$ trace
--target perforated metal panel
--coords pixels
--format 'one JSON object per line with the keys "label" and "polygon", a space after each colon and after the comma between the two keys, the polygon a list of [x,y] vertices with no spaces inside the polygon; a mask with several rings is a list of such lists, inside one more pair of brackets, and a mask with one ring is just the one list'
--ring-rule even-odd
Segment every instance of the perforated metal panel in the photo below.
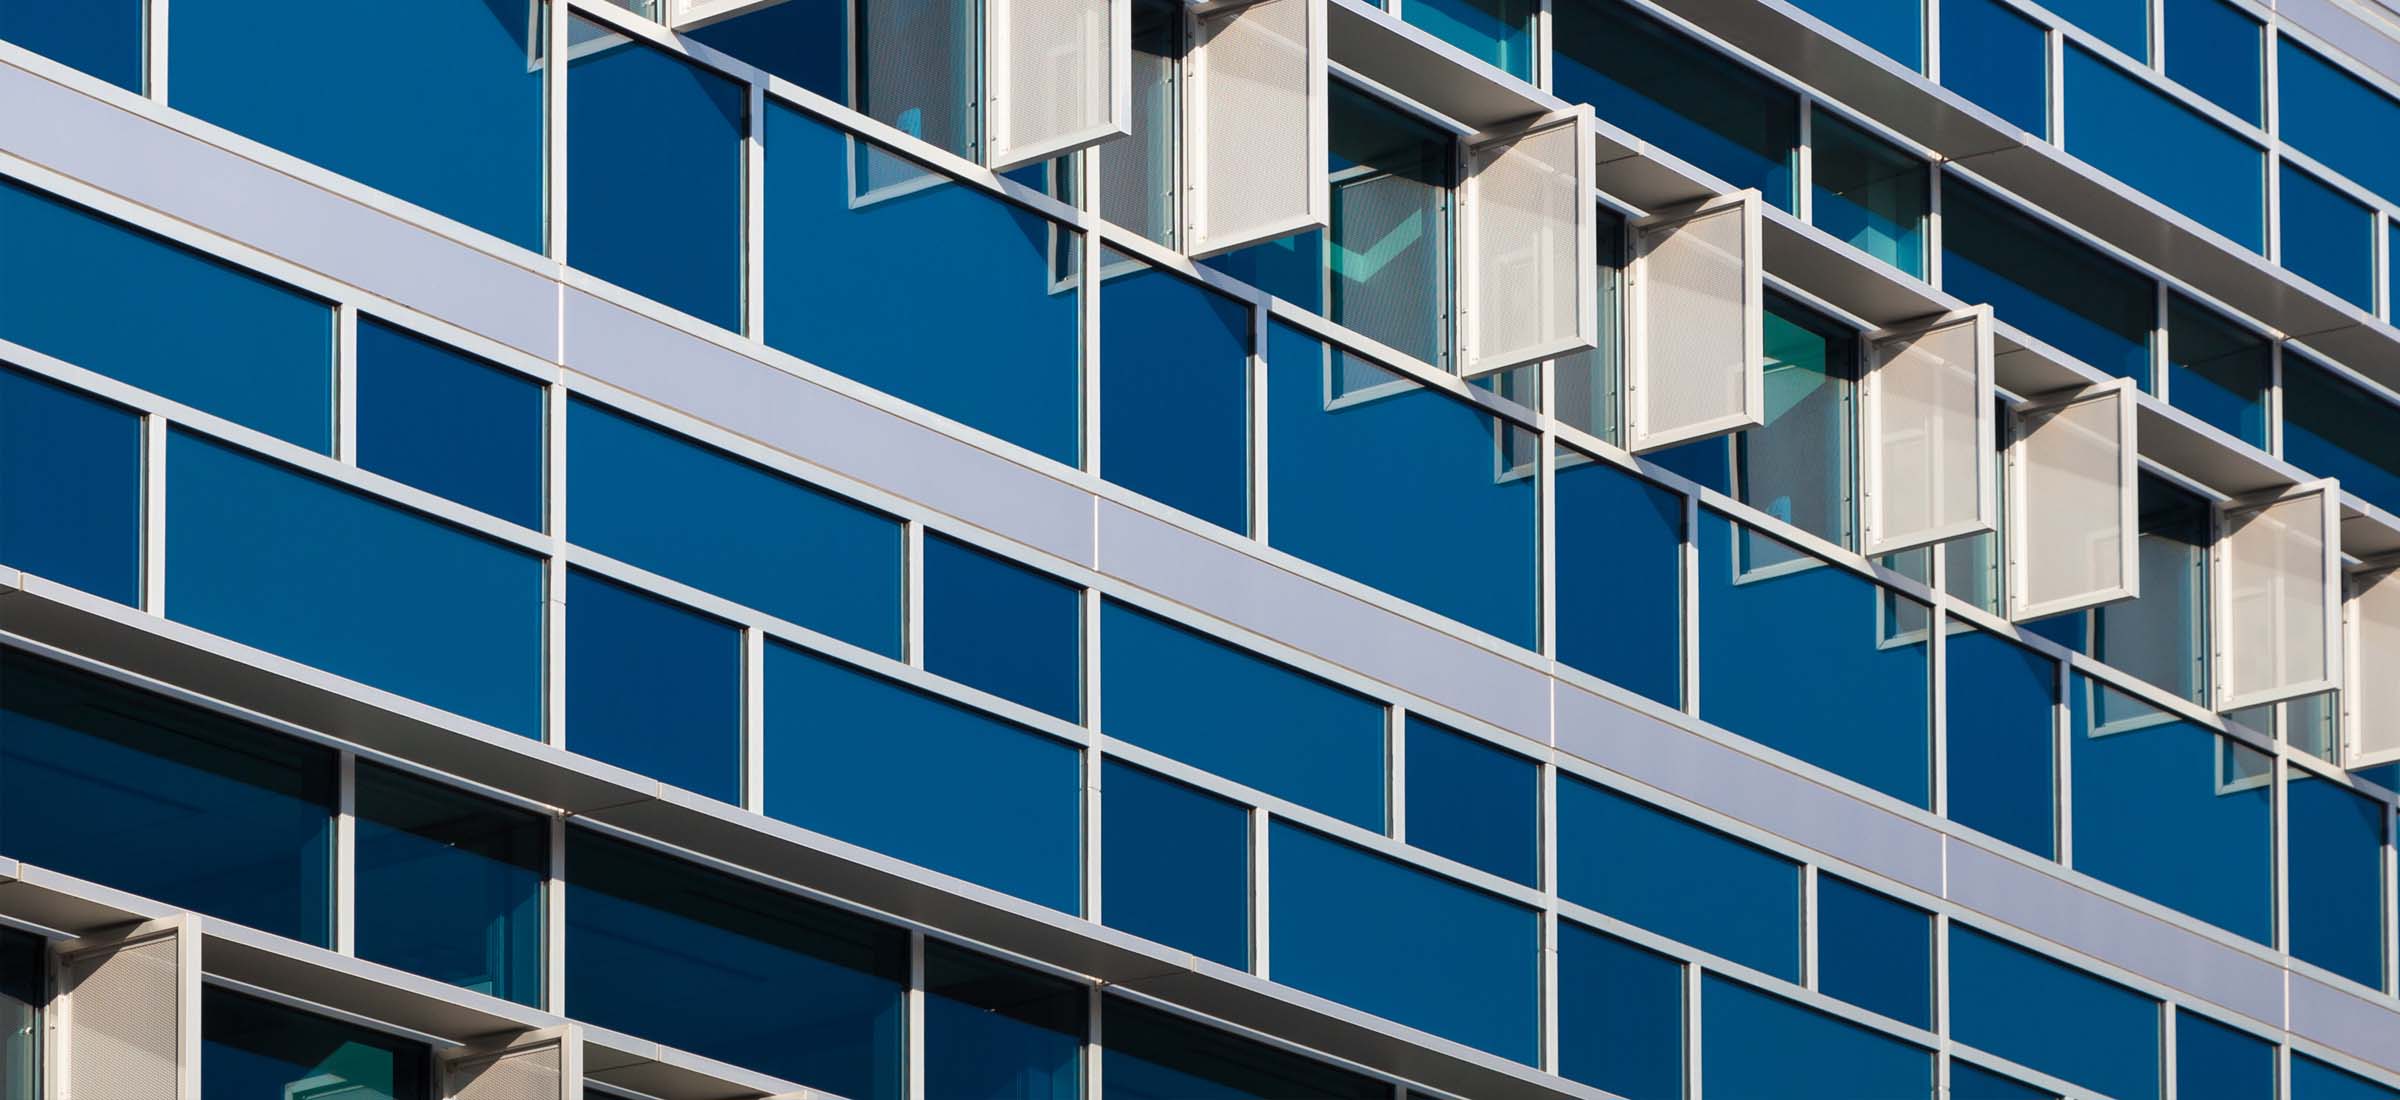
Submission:
{"label": "perforated metal panel", "polygon": [[578,1066],[580,1043],[571,1028],[554,1028],[525,1034],[497,1044],[474,1044],[446,1054],[440,1060],[445,1100],[580,1100],[582,1088]]}
{"label": "perforated metal panel", "polygon": [[1127,29],[1130,0],[985,0],[985,27],[989,91],[987,123],[991,166],[1002,171],[1126,134],[1130,62]]}
{"label": "perforated metal panel", "polygon": [[1869,364],[1860,388],[1863,432],[1861,523],[1867,553],[1887,553],[1990,530],[1994,527],[1992,331],[1990,310],[1982,308],[1879,334],[1869,340]]}
{"label": "perforated metal panel", "polygon": [[2357,768],[2400,760],[2400,676],[2392,673],[2400,667],[2400,568],[2386,568],[2354,577],[2346,606],[2348,675],[2343,690],[2345,767]]}
{"label": "perforated metal panel", "polygon": [[1588,106],[1514,130],[1479,137],[1467,145],[1462,207],[1459,284],[1463,297],[1461,374],[1475,376],[1597,345],[1596,243],[1593,237],[1592,148]]}
{"label": "perforated metal panel", "polygon": [[72,941],[60,947],[57,954],[58,1018],[53,1064],[58,1067],[57,1096],[64,1100],[196,1100],[197,1014],[199,979],[197,937],[180,919],[144,924],[119,935]]}
{"label": "perforated metal panel", "polygon": [[1763,424],[1762,277],[1759,248],[1760,220],[1757,192],[1746,192],[1689,210],[1636,223],[1628,288],[1629,347],[1626,409],[1630,450],[1644,451]]}
{"label": "perforated metal panel", "polygon": [[1257,0],[1247,3],[1194,6],[1185,65],[1186,244],[1192,256],[1214,254],[1326,224],[1329,203],[1326,170],[1327,110],[1324,0]]}
{"label": "perforated metal panel", "polygon": [[2007,527],[2011,578],[2009,597],[2011,618],[2023,620],[2137,596],[2134,418],[2130,382],[2121,380],[2062,399],[2033,402],[2015,411],[2010,460]]}
{"label": "perforated metal panel", "polygon": [[2221,506],[2212,557],[2217,605],[2212,617],[2216,639],[2216,703],[2220,710],[2233,710],[2336,688],[2340,669],[2337,590],[2339,580],[2338,493],[2329,479],[2262,499],[2237,501]]}
{"label": "perforated metal panel", "polygon": [[974,127],[978,56],[972,0],[871,0],[853,6],[858,62],[852,77],[853,105],[868,116],[952,152],[972,156],[978,147]]}
{"label": "perforated metal panel", "polygon": [[1157,26],[1146,13],[1137,13],[1132,35],[1135,46],[1130,55],[1132,109],[1128,116],[1130,138],[1093,150],[1097,158],[1099,209],[1105,218],[1170,248],[1177,245],[1176,186],[1179,138],[1178,73],[1183,17],[1179,10],[1173,13],[1171,26]]}

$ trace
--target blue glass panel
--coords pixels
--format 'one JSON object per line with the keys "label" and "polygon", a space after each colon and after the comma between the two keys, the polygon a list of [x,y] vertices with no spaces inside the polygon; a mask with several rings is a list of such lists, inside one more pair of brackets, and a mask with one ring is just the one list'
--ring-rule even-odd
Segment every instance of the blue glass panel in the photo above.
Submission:
{"label": "blue glass panel", "polygon": [[1704,1041],[1702,1077],[1711,1096],[1775,1097],[1779,1100],[1903,1100],[1914,1097],[1932,1098],[1935,1084],[1932,1053],[1712,974],[1701,991],[1703,1036],[1739,1036],[1736,1042]]}
{"label": "blue glass panel", "polygon": [[777,644],[767,648],[764,808],[772,816],[1064,911],[1079,911],[1081,791],[1080,751],[1075,747],[801,650]]}
{"label": "blue glass panel", "polygon": [[129,605],[138,603],[140,592],[143,439],[140,416],[43,379],[0,366],[0,563]]}
{"label": "blue glass panel", "polygon": [[2291,1074],[2289,1100],[2400,1100],[2400,1089],[2381,1085],[2294,1051],[2291,1060]]}
{"label": "blue glass panel", "polygon": [[171,105],[536,252],[544,242],[544,113],[543,4],[527,0],[435,0],[412,3],[405,19],[370,4],[326,4],[318,0],[178,0],[170,6]]}
{"label": "blue glass panel", "polygon": [[431,1051],[423,1044],[206,985],[201,997],[201,1100],[259,1100],[265,1098],[339,1097],[343,1100],[430,1100]]}
{"label": "blue glass panel", "polygon": [[1269,335],[1269,528],[1274,546],[1519,645],[1536,645],[1538,437],[1482,409],[1407,380],[1277,322]]}
{"label": "blue glass panel", "polygon": [[566,1004],[578,1019],[859,1100],[898,1100],[903,1094],[908,937],[905,931],[578,829],[568,831],[565,910]]}
{"label": "blue glass panel", "polygon": [[2149,385],[2149,339],[2155,323],[2155,290],[2152,281],[1973,188],[1946,176],[1943,185],[1943,288],[1964,301],[1991,303],[2001,319],[2098,369]]}
{"label": "blue glass panel", "polygon": [[1556,639],[1559,660],[1673,708],[1681,704],[1681,579],[1683,498],[1618,467],[1561,447],[1555,450]]}
{"label": "blue glass panel", "polygon": [[2251,1034],[2225,1026],[2187,1009],[2176,1014],[2176,1047],[2177,1095],[2180,1100],[2276,1100],[2276,1045]]}
{"label": "blue glass panel", "polygon": [[1913,804],[1928,806],[1931,773],[1929,663],[1926,642],[1929,609],[1851,572],[1817,561],[1784,543],[1704,509],[1699,520],[1700,578],[1701,718]]}
{"label": "blue glass panel", "polygon": [[1562,776],[1557,789],[1560,896],[1758,970],[1798,981],[1802,946],[1799,867],[1787,859],[1605,788]]}
{"label": "blue glass panel", "polygon": [[2279,136],[2354,182],[2388,197],[2400,197],[2400,143],[2359,139],[2360,135],[2400,132],[2400,101],[2359,79],[2286,35],[2278,38]]}
{"label": "blue glass panel", "polygon": [[743,144],[747,133],[745,89],[728,78],[617,34],[588,19],[571,16],[568,109],[568,261],[574,266],[725,329],[739,329],[743,321]]}
{"label": "blue glass panel", "polygon": [[1819,875],[1816,927],[1820,989],[1829,995],[1919,1028],[1932,1028],[1934,931],[1931,914],[1832,875]]}
{"label": "blue glass panel", "polygon": [[541,383],[364,316],[357,327],[357,445],[360,466],[529,528],[543,528],[546,397]]}
{"label": "blue glass panel", "polygon": [[2168,318],[2168,397],[2172,404],[2246,442],[2263,449],[2266,445],[2266,393],[2270,380],[2272,351],[2270,341],[2177,293],[2170,295]]}
{"label": "blue glass panel", "polygon": [[573,751],[724,802],[741,801],[743,641],[738,627],[581,570],[569,571],[566,596],[565,746]]}
{"label": "blue glass panel", "polygon": [[1081,1047],[1090,1013],[1084,985],[1014,967],[939,941],[928,941],[925,950],[926,1095],[961,1100],[1077,1100],[1082,1094]]}
{"label": "blue glass panel", "polygon": [[2165,68],[2167,76],[2253,125],[2262,124],[2263,78],[2262,28],[2259,22],[2224,0],[2164,0]]}
{"label": "blue glass panel", "polygon": [[2065,51],[2066,144],[2069,152],[2253,251],[2264,253],[2264,153],[2254,146],[2095,55],[2071,44]]}
{"label": "blue glass panel", "polygon": [[1411,715],[1406,729],[1407,842],[1435,853],[1530,886],[1538,885],[1540,854],[1540,776],[1535,762]]}
{"label": "blue glass panel", "polygon": [[1681,1100],[1683,1093],[1683,966],[1677,960],[1571,923],[1559,923],[1557,988],[1560,1074],[1632,1100]]}
{"label": "blue glass panel", "polygon": [[2374,216],[2367,207],[2285,161],[2281,171],[2281,262],[2286,268],[2364,309],[2373,309],[2374,281]]}
{"label": "blue glass panel", "polygon": [[1554,91],[1567,101],[1592,103],[1601,119],[1624,128],[1737,187],[1757,187],[1769,202],[1789,210],[1793,207],[1798,124],[1797,97],[1709,48],[1613,0],[1571,0],[1554,6]]}
{"label": "blue glass panel", "polygon": [[1384,823],[1385,708],[1378,702],[1113,601],[1103,605],[1101,632],[1105,730],[1110,735],[1380,832]]}
{"label": "blue glass panel", "polygon": [[845,133],[796,110],[776,105],[767,116],[765,339],[801,358],[1066,464],[1080,456],[1080,236],[1035,213]]}
{"label": "blue glass panel", "polygon": [[[2047,6],[2054,14],[2092,34],[2103,42],[2139,61],[2146,61],[2149,56],[2149,5],[2143,0],[2059,0]],[[2072,104],[2074,93],[2070,92],[2068,101]]]}
{"label": "blue glass panel", "polygon": [[320,946],[331,944],[332,832],[336,782],[334,753],[8,650],[0,655],[0,781],[0,849],[15,859]]}
{"label": "blue glass panel", "polygon": [[0,6],[0,37],[134,92],[142,92],[145,82],[143,74],[146,0],[83,0],[73,3],[13,2]]}
{"label": "blue glass panel", "polygon": [[842,0],[786,0],[686,32],[691,39],[714,47],[785,80],[837,102],[846,102],[849,92],[846,60],[848,4]]}
{"label": "blue glass panel", "polygon": [[1393,1087],[1289,1052],[1233,1036],[1187,1019],[1110,997],[1103,1001],[1103,1077],[1108,1100],[1389,1100]]}
{"label": "blue glass panel", "polygon": [[1950,931],[1950,1021],[1953,1036],[1961,1042],[2058,1077],[2127,1100],[2159,1095],[2159,1007],[2157,1001],[1955,922]]}
{"label": "blue glass panel", "polygon": [[2383,988],[2383,907],[2387,887],[2383,874],[2383,804],[2294,766],[2287,785],[2288,877],[2291,953],[2297,957],[2374,988]]}
{"label": "blue glass panel", "polygon": [[2075,863],[2080,871],[2263,943],[2272,936],[2271,795],[2267,757],[2259,751],[2168,715],[2104,685],[2077,676],[2070,695]]}
{"label": "blue glass panel", "polygon": [[514,732],[536,736],[541,722],[543,565],[539,558],[194,435],[171,432],[167,448],[167,612],[175,620]]}
{"label": "blue glass panel", "polygon": [[1100,397],[1100,472],[1104,478],[1235,532],[1248,532],[1250,312],[1244,304],[1111,250],[1104,252]]}
{"label": "blue glass panel", "polygon": [[1954,1100],[2057,1100],[2056,1094],[2017,1081],[1968,1063],[1954,1060],[1951,1065],[1949,1099]]}
{"label": "blue glass panel", "polygon": [[330,451],[333,413],[334,315],[329,304],[10,181],[0,181],[0,337],[317,451]]}
{"label": "blue glass panel", "polygon": [[903,606],[903,530],[893,518],[593,404],[571,402],[568,417],[569,514],[575,543],[886,655],[900,655]]}
{"label": "blue glass panel", "polygon": [[[1272,832],[1270,911],[1275,980],[1530,1065],[1539,1058],[1539,919],[1532,910],[1278,820]],[[1443,930],[1439,938],[1425,935],[1429,927]]]}
{"label": "blue glass panel", "polygon": [[549,851],[547,822],[534,814],[506,808],[394,770],[361,762],[356,773],[356,952],[360,957],[532,1007],[541,1004],[543,969],[543,884]]}
{"label": "blue glass panel", "polygon": [[1283,300],[1314,312],[1324,312],[1326,273],[1323,232],[1315,230],[1279,238],[1207,258],[1203,264]]}
{"label": "blue glass panel", "polygon": [[1102,873],[1105,893],[1102,908],[1106,924],[1238,969],[1247,969],[1249,957],[1250,833],[1249,812],[1238,804],[1112,760],[1104,763]]}
{"label": "blue glass panel", "polygon": [[1932,194],[1929,164],[1841,120],[1829,112],[1817,112],[1812,125],[1813,181],[1813,223],[1900,271],[1922,278],[1925,273],[1925,228]]}
{"label": "blue glass panel", "polygon": [[1801,0],[1797,6],[1864,44],[1911,69],[1921,71],[1924,66],[1924,12],[1922,0]]}
{"label": "blue glass panel", "polygon": [[2056,791],[2054,786],[2056,662],[2030,649],[1954,620],[1945,640],[1946,681],[1947,815],[1953,820],[2046,858],[2054,856]]}
{"label": "blue glass panel", "polygon": [[937,534],[929,534],[924,543],[925,666],[931,671],[1071,722],[1079,719],[1082,672],[1082,590],[1077,586]]}
{"label": "blue glass panel", "polygon": [[1941,9],[1941,83],[2027,133],[2046,135],[2048,131],[2047,35],[2043,27],[1999,0],[1946,0]]}
{"label": "blue glass panel", "polygon": [[1406,21],[1521,80],[1532,81],[1532,29],[1534,5],[1523,0],[1419,0],[1400,9]]}
{"label": "blue glass panel", "polygon": [[2339,478],[2342,489],[2389,510],[2400,510],[2400,407],[2294,353],[2284,356],[2283,393],[2283,455],[2289,461],[2315,474]]}
{"label": "blue glass panel", "polygon": [[0,1100],[40,1100],[43,1079],[39,1059],[44,1037],[41,1019],[42,1006],[47,1005],[47,947],[44,938],[11,928],[0,930]]}

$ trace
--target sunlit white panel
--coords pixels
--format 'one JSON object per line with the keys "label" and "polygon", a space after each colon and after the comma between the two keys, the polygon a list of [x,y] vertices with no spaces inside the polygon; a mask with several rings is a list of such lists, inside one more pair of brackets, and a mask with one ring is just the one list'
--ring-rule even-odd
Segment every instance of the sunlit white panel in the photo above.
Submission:
{"label": "sunlit white panel", "polygon": [[444,1100],[583,1100],[580,1039],[572,1026],[542,1029],[505,1039],[471,1043],[439,1055]]}
{"label": "sunlit white panel", "polygon": [[1628,346],[1626,412],[1630,449],[1637,453],[1762,424],[1764,405],[1762,330],[1763,304],[1759,197],[1753,190],[1681,211],[1655,216],[1635,224],[1627,290]]}
{"label": "sunlit white panel", "polygon": [[1889,553],[1991,530],[1995,525],[1992,324],[1988,306],[1874,334],[1868,342],[1868,360],[1860,387],[1862,435],[1861,524],[1867,554]]}
{"label": "sunlit white panel", "polygon": [[985,0],[986,73],[989,89],[986,117],[991,166],[1000,171],[1045,159],[1130,132],[1130,0]]}
{"label": "sunlit white panel", "polygon": [[2338,585],[2340,580],[2338,492],[2330,479],[2258,499],[2241,499],[2221,506],[2212,558],[2217,605],[2212,620],[2216,636],[2216,703],[2219,710],[2233,710],[2336,688],[2340,666]]}
{"label": "sunlit white panel", "polygon": [[2059,399],[2037,400],[2014,411],[2006,530],[2009,547],[2010,617],[2020,621],[2138,596],[2135,419],[2131,382],[2120,380]]}
{"label": "sunlit white panel", "polygon": [[1597,345],[1597,320],[1595,210],[1592,195],[1593,150],[1588,106],[1475,138],[1466,145],[1458,282],[1463,300],[1461,374],[1472,377]]}
{"label": "sunlit white panel", "polygon": [[49,1061],[57,1100],[199,1100],[199,1047],[200,940],[190,918],[176,917],[71,941],[55,948],[56,1015]]}
{"label": "sunlit white panel", "polygon": [[1192,187],[1185,205],[1187,251],[1194,256],[1210,255],[1326,225],[1328,208],[1325,0],[1249,0],[1245,2],[1200,4],[1191,8],[1184,97],[1185,177]]}
{"label": "sunlit white panel", "polygon": [[2390,567],[2354,576],[2345,610],[2348,673],[2343,691],[2345,767],[2358,768],[2400,760],[2400,568]]}

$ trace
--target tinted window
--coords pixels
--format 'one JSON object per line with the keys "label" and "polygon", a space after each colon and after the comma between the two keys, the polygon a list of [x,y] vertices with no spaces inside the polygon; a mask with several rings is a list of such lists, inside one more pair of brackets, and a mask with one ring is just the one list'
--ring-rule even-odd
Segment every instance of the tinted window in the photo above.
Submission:
{"label": "tinted window", "polygon": [[1950,1022],[1953,1036],[1961,1042],[2078,1084],[2120,1097],[2152,1097],[2159,1094],[2159,1007],[2156,1001],[1963,925],[1952,924],[1950,935]]}
{"label": "tinted window", "polygon": [[1888,1098],[1931,1097],[1935,1086],[1932,1053],[1711,974],[1702,991],[1702,1032],[1704,1036],[1740,1035],[1740,1042],[1704,1042],[1702,1077],[1711,1094],[1741,1097],[1777,1097],[1786,1100],[1857,1100],[1862,1097]]}
{"label": "tinted window", "polygon": [[2400,102],[2299,44],[2291,35],[2278,37],[2279,136],[2359,184],[2386,196],[2400,196],[2400,144],[2359,140],[2359,134],[2400,132]]}
{"label": "tinted window", "polygon": [[1819,874],[1816,925],[1820,988],[1827,994],[1919,1028],[1933,1027],[1933,922],[1931,914],[1835,876]]}
{"label": "tinted window", "polygon": [[2283,394],[2283,452],[2285,459],[2313,473],[2340,478],[2342,489],[2387,509],[2400,509],[2400,406],[2292,353],[2284,357]]}
{"label": "tinted window", "polygon": [[1352,1074],[1286,1051],[1239,1038],[1165,1012],[1107,997],[1103,1002],[1103,1075],[1108,1100],[1388,1100],[1393,1090],[1389,1084]]}
{"label": "tinted window", "polygon": [[1523,80],[1532,80],[1532,29],[1534,5],[1521,0],[1421,0],[1401,8],[1403,18],[1477,58]]}
{"label": "tinted window", "polygon": [[2176,1095],[2182,1100],[2275,1100],[2277,1049],[2273,1043],[2186,1010],[2176,1013]]}
{"label": "tinted window", "polygon": [[2266,445],[2266,393],[2270,380],[2272,351],[2268,340],[2177,293],[2169,295],[2167,395],[2172,404],[2262,450]]}
{"label": "tinted window", "polygon": [[40,1017],[42,1006],[47,1003],[47,946],[44,938],[10,928],[0,930],[0,1098],[7,1100],[39,1100],[42,1079],[38,1059],[43,1040]]}
{"label": "tinted window", "polygon": [[2261,123],[2263,54],[2261,24],[2224,0],[2166,0],[2164,18],[2166,75],[2248,122]]}
{"label": "tinted window", "polygon": [[1680,1100],[1683,1090],[1684,973],[1679,961],[1571,923],[1559,923],[1557,984],[1560,1074],[1633,1100]]}
{"label": "tinted window", "polygon": [[1230,530],[1248,532],[1250,312],[1242,303],[1110,250],[1103,257],[1100,421],[1101,433],[1100,473],[1107,479]]}
{"label": "tinted window", "polygon": [[1561,447],[1555,450],[1556,551],[1555,606],[1558,656],[1562,661],[1670,707],[1680,705],[1682,670],[1682,570],[1683,498],[1612,464]]}
{"label": "tinted window", "polygon": [[2383,910],[2387,886],[2384,876],[2384,805],[2293,765],[2287,787],[2290,949],[2295,956],[2376,989],[2383,988]]}
{"label": "tinted window", "polygon": [[2068,151],[2252,250],[2264,252],[2264,157],[2261,150],[2146,84],[2078,46],[2065,49],[2066,138]]}
{"label": "tinted window", "polygon": [[1923,70],[1924,36],[1923,32],[1924,14],[1921,0],[1807,0],[1797,6],[1910,69]]}
{"label": "tinted window", "polygon": [[1537,884],[1540,859],[1540,773],[1536,762],[1411,715],[1406,726],[1407,840],[1413,845],[1529,886]]}
{"label": "tinted window", "polygon": [[2393,1100],[2400,1097],[2400,1090],[2378,1084],[2325,1063],[2295,1052],[2291,1057],[2290,1100]]}
{"label": "tinted window", "polygon": [[1104,764],[1102,826],[1103,912],[1107,924],[1240,970],[1249,967],[1250,923],[1250,814],[1238,804],[1112,760]]}
{"label": "tinted window", "polygon": [[1592,784],[1562,776],[1558,785],[1559,892],[1563,898],[1734,961],[1795,981],[1799,978],[1801,922],[1799,869],[1791,861],[1693,822]]}
{"label": "tinted window", "polygon": [[1572,0],[1554,6],[1555,59],[1554,89],[1563,99],[1592,103],[1600,116],[1739,188],[1756,186],[1772,204],[1792,209],[1795,152],[1798,144],[1798,101],[1790,92],[1732,62],[1723,55],[1613,0]]}
{"label": "tinted window", "polygon": [[1925,272],[1925,227],[1930,201],[1930,168],[1925,162],[1827,112],[1819,111],[1812,118],[1813,223],[1900,271],[1923,278]]}
{"label": "tinted window", "polygon": [[2040,25],[1999,0],[1946,0],[1941,9],[1941,83],[2018,128],[2036,135],[2048,134],[2047,34]]}
{"label": "tinted window", "polygon": [[201,1100],[257,1100],[262,1097],[355,1097],[361,1100],[427,1100],[431,1094],[428,1078],[430,1051],[422,1044],[206,985],[201,997]]}
{"label": "tinted window", "polygon": [[847,6],[835,0],[787,0],[692,30],[688,37],[723,51],[783,79],[837,101],[846,101],[848,68],[845,61]]}
{"label": "tinted window", "polygon": [[2067,21],[2090,32],[2103,42],[2139,61],[2149,57],[2149,6],[2142,0],[2061,0],[2049,9]]}
{"label": "tinted window", "polygon": [[2057,1100],[2056,1094],[2015,1080],[1968,1063],[1954,1060],[1950,1070],[1950,1100]]}
{"label": "tinted window", "polygon": [[2054,855],[2056,793],[2054,788],[2056,663],[2030,649],[1950,619],[1951,628],[1946,638],[1947,814],[1953,820],[2046,858]]}
{"label": "tinted window", "polygon": [[1993,303],[1999,318],[2098,369],[2148,385],[2150,353],[2148,344],[2156,308],[2153,282],[1973,188],[1946,178],[1943,187],[1943,288],[1966,301]]}
{"label": "tinted window", "polygon": [[540,1006],[542,998],[543,884],[548,857],[548,825],[540,816],[506,808],[394,770],[362,762],[357,768],[355,949],[360,957],[526,1005]]}
{"label": "tinted window", "polygon": [[573,751],[724,802],[741,802],[743,642],[739,627],[580,570],[569,571],[566,598],[566,746]]}
{"label": "tinted window", "polygon": [[1078,587],[937,534],[925,538],[924,599],[926,667],[936,673],[1071,722],[1079,718],[1082,674],[1082,592]]}
{"label": "tinted window", "polygon": [[146,84],[143,73],[146,0],[86,0],[70,4],[12,3],[0,8],[0,39],[11,41],[130,91],[141,92]]}
{"label": "tinted window", "polygon": [[1331,209],[1326,252],[1326,315],[1399,351],[1434,365],[1447,363],[1447,307],[1449,272],[1448,206],[1456,172],[1453,137],[1343,82],[1330,86],[1328,171],[1331,177]]}
{"label": "tinted window", "polygon": [[2374,283],[2374,214],[2364,205],[2286,162],[2281,169],[2281,262],[2288,269],[2364,309],[2373,309]]}
{"label": "tinted window", "polygon": [[541,383],[364,316],[357,327],[357,458],[361,467],[530,528],[543,529],[546,397]]}
{"label": "tinted window", "polygon": [[143,436],[140,416],[40,378],[0,366],[0,559],[15,568],[129,605],[140,600]]}
{"label": "tinted window", "polygon": [[924,962],[927,1095],[964,1100],[1078,1100],[1082,1096],[1081,1047],[1090,1014],[1085,986],[1018,968],[945,943],[927,941]]}

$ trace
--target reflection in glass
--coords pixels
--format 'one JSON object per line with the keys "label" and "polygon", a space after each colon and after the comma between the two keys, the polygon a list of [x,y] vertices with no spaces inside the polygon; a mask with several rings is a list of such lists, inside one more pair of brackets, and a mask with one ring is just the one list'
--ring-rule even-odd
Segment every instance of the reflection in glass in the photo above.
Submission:
{"label": "reflection in glass", "polygon": [[1450,265],[1449,206],[1455,173],[1453,138],[1348,85],[1333,82],[1330,123],[1331,223],[1327,244],[1328,317],[1391,347],[1436,366],[1447,363],[1448,337],[1445,322]]}
{"label": "reflection in glass", "polygon": [[1553,7],[1555,92],[1567,101],[1593,103],[1599,116],[1723,179],[1734,188],[1756,187],[1771,204],[1793,210],[1799,102],[1793,93],[1617,0],[1566,0]]}
{"label": "reflection in glass", "polygon": [[2346,377],[2294,353],[2283,357],[2283,458],[2315,474],[2339,478],[2341,489],[2386,509],[2400,510],[2400,406]]}
{"label": "reflection in glass", "polygon": [[208,985],[201,992],[201,1096],[203,1100],[430,1100],[430,1049],[419,1043]]}
{"label": "reflection in glass", "polygon": [[144,52],[146,0],[79,0],[73,3],[11,3],[0,6],[0,37],[135,93],[144,91]]}
{"label": "reflection in glass", "polygon": [[1821,109],[1812,120],[1813,223],[1902,272],[1923,278],[1925,272],[1925,228],[1931,196],[1929,164]]}
{"label": "reflection in glass", "polygon": [[548,860],[548,828],[544,820],[384,767],[361,761],[356,771],[356,951],[360,957],[537,1008],[542,1001],[542,888]]}
{"label": "reflection in glass", "polygon": [[1931,1029],[1934,1004],[1934,924],[1931,914],[1833,875],[1818,876],[1816,927],[1820,988],[1829,995],[1916,1027]]}
{"label": "reflection in glass", "polygon": [[1520,80],[1532,81],[1532,36],[1536,5],[1528,0],[1415,0],[1401,6],[1402,18],[1446,42]]}
{"label": "reflection in glass", "polygon": [[2175,1016],[2177,1096],[2191,1100],[2275,1100],[2277,1048],[2274,1043],[2220,1023],[2190,1009],[2179,1009]]}
{"label": "reflection in glass", "polygon": [[2267,444],[2266,402],[2272,368],[2272,347],[2268,339],[2177,293],[2169,293],[2167,395],[2171,403],[2235,437],[2263,449]]}
{"label": "reflection in glass", "polygon": [[1285,1050],[1235,1036],[1164,1011],[1107,996],[1102,1009],[1102,1075],[1109,1100],[1389,1100],[1393,1088],[1384,1082],[1350,1073]]}
{"label": "reflection in glass", "polygon": [[2100,370],[2149,386],[2150,346],[2156,311],[2154,282],[1950,175],[1942,183],[1943,237],[1942,288],[1965,301],[1992,303],[1999,319]]}
{"label": "reflection in glass", "polygon": [[357,323],[356,371],[357,461],[361,467],[528,528],[543,529],[546,397],[544,387],[532,378],[477,360],[446,346],[363,315]]}
{"label": "reflection in glass", "polygon": [[935,532],[924,537],[923,596],[924,665],[931,671],[1073,723],[1080,718],[1082,679],[1082,588]]}
{"label": "reflection in glass", "polygon": [[1081,1048],[1090,1015],[1085,988],[1075,982],[1018,968],[944,942],[927,940],[924,959],[926,1096],[965,1100],[1077,1100],[1083,1093]]}

